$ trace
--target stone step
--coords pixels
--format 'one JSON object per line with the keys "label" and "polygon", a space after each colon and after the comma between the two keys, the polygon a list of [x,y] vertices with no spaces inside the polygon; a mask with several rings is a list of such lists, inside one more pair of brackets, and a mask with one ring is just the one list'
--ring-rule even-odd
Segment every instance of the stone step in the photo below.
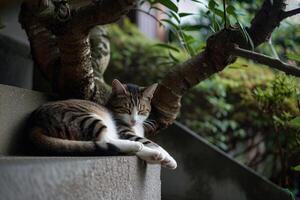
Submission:
{"label": "stone step", "polygon": [[160,173],[160,166],[156,165],[147,165],[133,156],[99,157],[14,157],[0,157],[0,199],[5,200],[93,200],[159,200],[161,196]]}

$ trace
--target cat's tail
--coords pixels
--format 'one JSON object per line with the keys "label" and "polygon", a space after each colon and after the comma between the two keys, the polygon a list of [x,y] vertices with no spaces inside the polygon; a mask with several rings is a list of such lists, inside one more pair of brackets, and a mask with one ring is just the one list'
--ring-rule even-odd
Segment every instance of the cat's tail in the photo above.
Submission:
{"label": "cat's tail", "polygon": [[42,153],[44,154],[51,155],[80,155],[84,154],[91,155],[96,154],[98,150],[99,152],[99,147],[96,143],[95,141],[79,141],[63,139],[54,137],[48,136],[44,133],[43,129],[38,127],[36,127],[31,130],[30,136],[30,140],[34,143],[36,147],[43,151]]}

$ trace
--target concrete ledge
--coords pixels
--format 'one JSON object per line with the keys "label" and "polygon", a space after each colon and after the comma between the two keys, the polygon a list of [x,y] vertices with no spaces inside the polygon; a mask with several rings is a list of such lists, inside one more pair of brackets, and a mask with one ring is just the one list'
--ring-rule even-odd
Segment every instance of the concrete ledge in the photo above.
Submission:
{"label": "concrete ledge", "polygon": [[11,200],[28,200],[26,199],[43,200],[51,199],[60,200],[116,200],[159,200],[161,195],[160,174],[160,166],[156,165],[147,165],[143,162],[132,156],[120,156],[116,157],[49,157],[0,157],[0,199]]}

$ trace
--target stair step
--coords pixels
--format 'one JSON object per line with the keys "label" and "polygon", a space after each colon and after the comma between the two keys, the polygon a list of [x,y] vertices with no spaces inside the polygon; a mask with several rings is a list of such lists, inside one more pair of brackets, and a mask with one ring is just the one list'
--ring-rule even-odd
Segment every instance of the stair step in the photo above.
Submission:
{"label": "stair step", "polygon": [[62,200],[108,200],[112,199],[129,200],[159,200],[161,195],[160,170],[160,166],[156,165],[147,165],[142,161],[133,156],[97,157],[8,157],[0,157],[0,199],[7,200],[45,200],[49,199]]}

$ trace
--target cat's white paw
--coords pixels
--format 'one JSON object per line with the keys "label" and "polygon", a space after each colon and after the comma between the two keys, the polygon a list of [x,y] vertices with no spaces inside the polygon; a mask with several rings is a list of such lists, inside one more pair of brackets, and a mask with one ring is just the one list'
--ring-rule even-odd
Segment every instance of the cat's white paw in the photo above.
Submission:
{"label": "cat's white paw", "polygon": [[161,162],[164,158],[162,152],[160,152],[160,151],[156,149],[152,149],[148,147],[144,146],[144,148],[140,151],[136,153],[137,156],[143,160],[144,160],[149,163],[154,164],[160,164]]}
{"label": "cat's white paw", "polygon": [[177,167],[177,163],[173,157],[171,156],[170,155],[168,152],[163,149],[164,148],[159,147],[159,150],[162,154],[164,159],[162,161],[161,159],[161,164],[162,166],[167,168],[170,169],[176,169]]}
{"label": "cat's white paw", "polygon": [[161,164],[164,168],[165,167],[169,169],[176,169],[177,167],[177,163],[171,156],[167,156],[162,162],[161,160]]}

